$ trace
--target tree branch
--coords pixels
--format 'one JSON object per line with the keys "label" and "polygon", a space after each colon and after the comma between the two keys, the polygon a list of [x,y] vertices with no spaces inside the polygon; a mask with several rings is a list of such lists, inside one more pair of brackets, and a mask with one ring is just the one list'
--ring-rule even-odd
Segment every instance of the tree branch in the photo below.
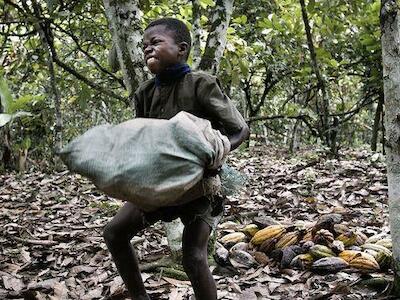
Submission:
{"label": "tree branch", "polygon": [[103,93],[104,94],[109,96],[115,99],[117,99],[123,102],[127,105],[129,105],[129,103],[127,99],[112,92],[108,90],[107,90],[91,81],[81,74],[79,73],[74,69],[63,62],[56,56],[54,58],[54,62],[65,71],[69,73],[75,77],[89,86]]}
{"label": "tree branch", "polygon": [[65,34],[72,38],[76,45],[78,50],[83,53],[86,57],[96,65],[99,70],[107,74],[121,85],[121,87],[125,88],[125,84],[124,84],[122,79],[115,76],[115,75],[99,64],[99,62],[85,50],[82,47],[79,43],[79,39],[71,32],[64,29],[60,26],[56,24],[52,23],[56,28]]}

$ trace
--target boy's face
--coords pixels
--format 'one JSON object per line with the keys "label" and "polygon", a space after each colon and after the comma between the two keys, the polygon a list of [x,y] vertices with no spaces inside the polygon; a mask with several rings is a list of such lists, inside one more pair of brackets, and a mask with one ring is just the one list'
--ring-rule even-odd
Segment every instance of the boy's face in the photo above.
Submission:
{"label": "boy's face", "polygon": [[157,25],[147,29],[144,33],[143,42],[144,56],[145,62],[149,69],[154,74],[159,74],[167,68],[175,64],[184,62],[187,48],[187,44],[183,42],[178,44],[176,43],[172,32],[166,29],[164,25]]}

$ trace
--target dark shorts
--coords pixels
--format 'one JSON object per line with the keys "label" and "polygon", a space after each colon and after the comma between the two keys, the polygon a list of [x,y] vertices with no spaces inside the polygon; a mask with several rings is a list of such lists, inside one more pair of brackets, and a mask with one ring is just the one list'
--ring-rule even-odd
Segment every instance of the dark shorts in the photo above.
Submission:
{"label": "dark shorts", "polygon": [[205,222],[214,230],[217,226],[223,216],[224,210],[225,197],[215,195],[207,197],[205,196],[202,197],[182,205],[177,206],[163,207],[155,211],[144,213],[145,224],[151,225],[160,220],[169,222],[179,217],[184,225],[188,225],[189,224],[197,219],[201,219]]}

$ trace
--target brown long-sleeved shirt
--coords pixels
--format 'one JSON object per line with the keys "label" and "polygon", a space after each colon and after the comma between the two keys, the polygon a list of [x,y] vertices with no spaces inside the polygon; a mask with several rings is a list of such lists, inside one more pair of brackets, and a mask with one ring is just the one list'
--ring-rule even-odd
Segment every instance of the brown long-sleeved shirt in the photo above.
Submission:
{"label": "brown long-sleeved shirt", "polygon": [[234,105],[232,101],[224,94],[216,77],[200,71],[194,71],[186,74],[181,78],[168,85],[156,86],[154,78],[143,83],[134,94],[136,110],[136,117],[165,119],[169,119],[176,115],[179,111],[186,111],[198,117],[210,120],[212,127],[219,130],[223,133],[233,134],[241,130],[245,124],[245,121]]}

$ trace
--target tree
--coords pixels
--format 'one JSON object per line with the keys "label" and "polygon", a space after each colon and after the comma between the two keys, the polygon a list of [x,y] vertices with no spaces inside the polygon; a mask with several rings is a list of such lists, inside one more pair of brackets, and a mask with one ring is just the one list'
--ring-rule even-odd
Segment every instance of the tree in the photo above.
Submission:
{"label": "tree", "polygon": [[233,4],[234,0],[217,0],[216,3],[211,20],[212,20],[212,24],[207,40],[206,46],[202,57],[199,65],[199,69],[210,72],[216,74],[218,70],[221,58],[223,55],[226,45],[226,37],[227,31],[233,8]]}
{"label": "tree", "polygon": [[386,111],[385,118],[385,124],[387,135],[387,172],[389,195],[389,217],[393,247],[394,273],[394,279],[393,292],[396,296],[400,296],[400,221],[399,217],[400,213],[400,46],[399,48],[400,32],[399,7],[396,0],[382,0],[381,5],[381,12],[382,50],[384,89],[384,95]]}
{"label": "tree", "polygon": [[144,65],[143,60],[142,44],[141,17],[143,13],[140,9],[138,1],[133,0],[129,1],[116,1],[104,0],[105,11],[108,18],[112,36],[114,48],[117,54],[118,60],[118,64],[122,70],[125,85],[130,95],[144,79],[143,70]]}
{"label": "tree", "polygon": [[315,75],[317,79],[317,86],[321,93],[322,106],[320,110],[321,130],[320,136],[325,142],[329,146],[331,146],[331,151],[336,153],[336,146],[333,142],[330,137],[329,116],[329,102],[327,88],[325,81],[322,76],[316,54],[313,39],[309,22],[309,19],[304,0],[300,0],[302,15],[306,33],[308,49],[310,53],[311,64]]}

